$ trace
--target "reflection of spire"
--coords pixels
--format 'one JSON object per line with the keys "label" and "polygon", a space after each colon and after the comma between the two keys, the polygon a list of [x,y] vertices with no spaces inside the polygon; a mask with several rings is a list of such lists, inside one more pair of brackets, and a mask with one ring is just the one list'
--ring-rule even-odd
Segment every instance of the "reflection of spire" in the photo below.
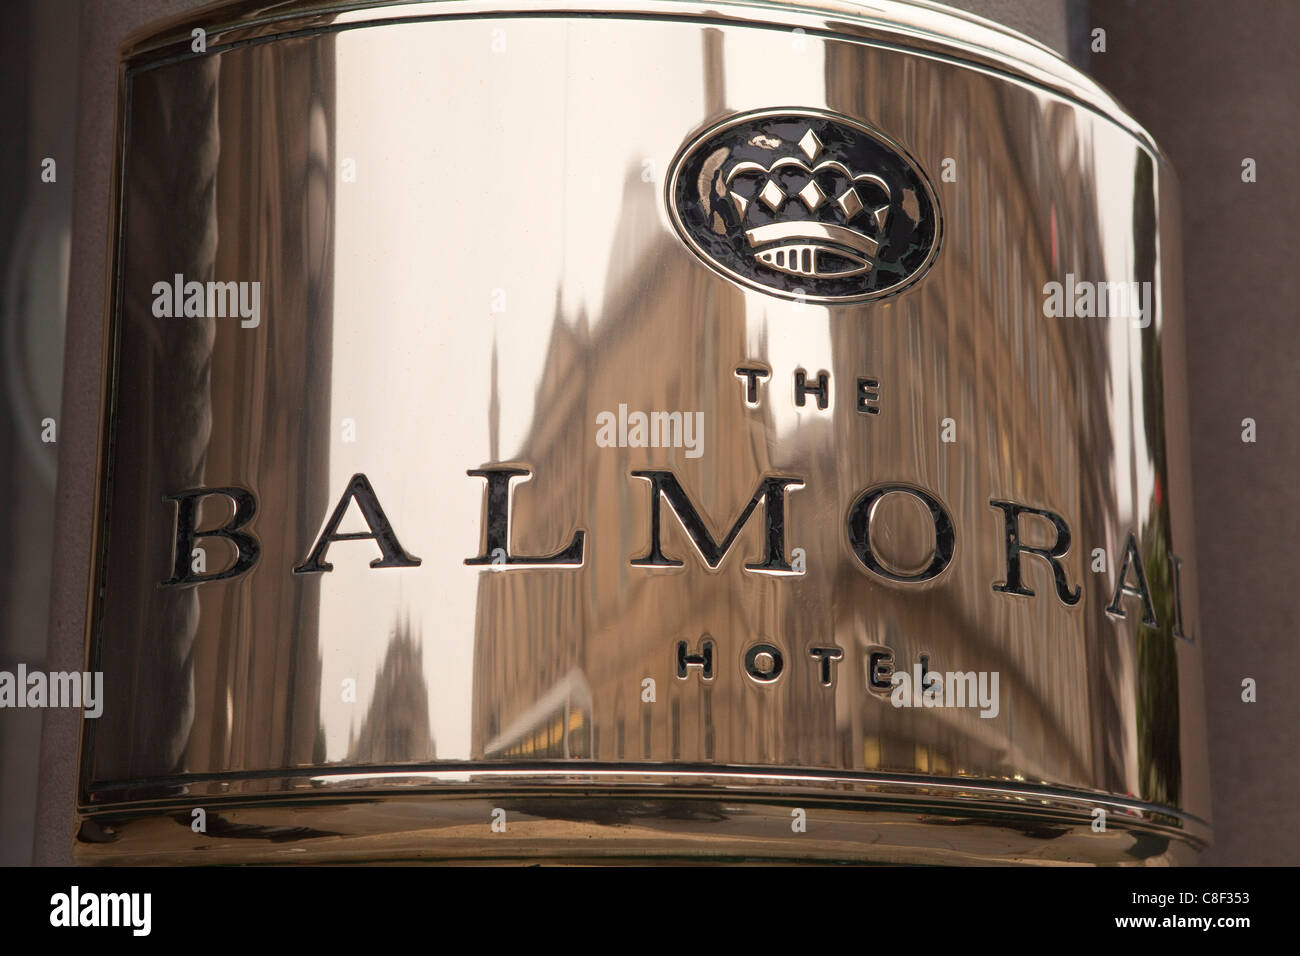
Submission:
{"label": "reflection of spire", "polygon": [[363,763],[425,762],[435,759],[435,747],[429,719],[428,690],[423,674],[421,636],[412,634],[408,618],[390,631],[390,640],[384,660],[376,679],[371,702],[355,740],[349,742],[348,760]]}
{"label": "reflection of spire", "polygon": [[490,397],[488,413],[490,453],[489,461],[499,461],[499,441],[500,409],[498,380],[498,351],[494,327],[490,374]]}
{"label": "reflection of spire", "polygon": [[703,75],[705,82],[704,97],[705,115],[716,115],[724,109],[726,104],[724,59],[723,50],[723,33],[717,29],[705,29],[703,33],[704,56]]}

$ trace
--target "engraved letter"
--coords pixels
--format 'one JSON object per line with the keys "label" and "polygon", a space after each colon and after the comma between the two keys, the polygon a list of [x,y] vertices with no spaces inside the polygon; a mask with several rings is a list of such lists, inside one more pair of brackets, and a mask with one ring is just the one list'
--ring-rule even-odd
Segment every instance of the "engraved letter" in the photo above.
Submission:
{"label": "engraved letter", "polygon": [[531,473],[525,469],[502,467],[467,471],[468,476],[486,478],[485,545],[479,556],[464,560],[465,565],[497,565],[502,570],[511,566],[561,566],[576,567],[583,565],[585,530],[577,530],[568,546],[548,556],[519,556],[510,554],[510,485],[515,478],[528,478]]}
{"label": "engraved letter", "polygon": [[[1052,512],[1001,500],[991,500],[990,505],[1004,511],[1004,543],[1006,558],[1006,582],[993,584],[993,591],[1033,597],[1035,592],[1024,585],[1020,560],[1021,552],[1042,557],[1051,567],[1058,599],[1067,606],[1073,606],[1080,600],[1081,586],[1070,591],[1065,572],[1058,559],[1067,554],[1071,540],[1070,531],[1064,519]],[[1020,514],[1029,514],[1048,519],[1056,530],[1056,540],[1050,548],[1029,547],[1021,542],[1019,531],[1019,518]]]}
{"label": "engraved letter", "polygon": [[[947,567],[955,551],[955,530],[951,517],[937,500],[921,489],[899,484],[878,486],[867,491],[855,502],[848,516],[849,543],[854,553],[867,569],[889,580],[904,583],[919,583],[935,578]],[[915,574],[907,575],[895,573],[882,565],[872,552],[869,529],[877,503],[887,495],[894,493],[907,494],[920,500],[930,512],[935,531],[935,545],[931,562],[927,568]]]}
{"label": "engraved letter", "polygon": [[688,672],[688,667],[700,666],[703,679],[710,681],[713,677],[713,656],[714,644],[712,640],[706,637],[701,641],[701,648],[698,654],[688,653],[688,643],[684,640],[679,641],[676,648],[676,674],[679,679],[686,679]]}
{"label": "engraved letter", "polygon": [[[1118,571],[1116,588],[1111,604],[1106,608],[1107,612],[1123,619],[1126,615],[1120,605],[1121,598],[1126,594],[1137,596],[1142,599],[1143,611],[1142,623],[1153,628],[1158,626],[1151,600],[1144,570],[1135,535],[1130,533]],[[1137,587],[1130,586],[1126,582],[1131,564],[1137,580]]]}
{"label": "engraved letter", "polygon": [[634,471],[631,476],[651,482],[651,541],[648,553],[630,562],[634,566],[680,567],[684,562],[664,556],[661,545],[661,497],[666,500],[678,517],[683,527],[710,568],[717,568],[761,499],[764,506],[765,559],[760,563],[744,565],[747,570],[758,571],[796,573],[785,557],[784,518],[785,490],[788,486],[802,487],[802,480],[793,478],[765,477],[720,544],[715,541],[703,520],[673,473],[668,471]]}
{"label": "engraved letter", "polygon": [[[380,504],[370,483],[364,474],[358,473],[352,476],[344,493],[315,545],[305,561],[292,570],[296,574],[331,572],[334,566],[324,560],[328,548],[333,541],[374,539],[381,551],[383,556],[371,561],[369,567],[374,568],[411,567],[421,565],[421,559],[411,556],[403,550]],[[355,499],[368,526],[369,532],[338,533],[337,529],[353,499]]]}
{"label": "engraved letter", "polygon": [[[171,578],[161,583],[160,587],[187,586],[234,577],[242,574],[253,567],[259,557],[260,547],[256,537],[242,529],[250,522],[256,512],[256,502],[251,491],[236,487],[193,488],[164,498],[177,504],[173,573]],[[232,543],[237,551],[235,563],[225,570],[206,574],[196,572],[191,563],[196,540],[204,537],[220,537]],[[224,526],[208,531],[196,531],[196,524],[200,499],[210,495],[222,495],[231,500],[234,506],[234,514]]]}

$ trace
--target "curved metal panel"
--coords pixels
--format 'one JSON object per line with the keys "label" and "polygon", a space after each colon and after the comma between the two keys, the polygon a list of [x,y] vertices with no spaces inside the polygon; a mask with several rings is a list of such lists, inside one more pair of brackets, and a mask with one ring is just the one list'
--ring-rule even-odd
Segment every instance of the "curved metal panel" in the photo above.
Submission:
{"label": "curved metal panel", "polygon": [[[1207,839],[1201,676],[1184,454],[1177,215],[1170,173],[1146,137],[1093,86],[1037,46],[937,10],[890,4],[871,20],[830,7],[671,3],[575,8],[438,3],[299,13],[290,7],[172,28],[135,45],[124,60],[121,182],[90,668],[104,671],[105,708],[83,733],[81,857],[88,860],[277,859],[255,841],[284,830],[287,799],[304,833],[280,835],[309,859],[698,855],[825,859],[1138,862],[1178,857]],[[670,189],[675,160],[715,131],[768,110],[840,125],[747,131],[772,158],[740,198],[767,204],[763,225],[808,239],[815,210],[837,202],[810,240],[853,250],[939,209],[943,246],[887,297],[837,301],[794,284],[824,268],[814,257],[745,260],[745,275],[706,263],[672,222],[701,212]],[[845,184],[817,180],[809,155],[884,183],[890,202],[856,207]],[[900,161],[892,165],[835,130],[873,130]],[[196,806],[221,824],[202,833],[187,826]],[[972,825],[957,842],[941,820]]]}

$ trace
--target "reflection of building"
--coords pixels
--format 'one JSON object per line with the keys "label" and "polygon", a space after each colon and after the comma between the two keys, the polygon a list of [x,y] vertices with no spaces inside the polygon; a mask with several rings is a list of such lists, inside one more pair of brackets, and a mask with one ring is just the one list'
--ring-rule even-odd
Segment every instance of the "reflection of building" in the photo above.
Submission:
{"label": "reflection of building", "polygon": [[422,668],[422,639],[411,634],[409,619],[393,629],[384,659],[376,678],[370,704],[360,729],[349,741],[347,760],[360,763],[394,763],[431,761],[435,758],[435,744],[430,727],[428,691]]}
{"label": "reflection of building", "polygon": [[[471,750],[475,758],[579,757],[605,761],[664,760],[1013,776],[1133,792],[1134,741],[1102,730],[1133,725],[1116,702],[1132,697],[1134,650],[1104,613],[1114,576],[1091,574],[1087,556],[1100,546],[1115,560],[1128,524],[1137,529],[1146,504],[1133,501],[1134,476],[1112,472],[1124,421],[1111,416],[1111,393],[1131,375],[1128,354],[1113,354],[1106,321],[1043,319],[1041,285],[1069,271],[1099,279],[1151,279],[1153,275],[1110,276],[1094,238],[1102,198],[1073,187],[1092,180],[1092,157],[1083,149],[1058,150],[1073,124],[1090,122],[1045,99],[1016,116],[1000,83],[962,85],[962,99],[931,110],[872,91],[931,87],[908,76],[917,64],[844,45],[827,52],[828,101],[836,108],[865,117],[910,145],[933,175],[943,155],[957,154],[962,187],[940,191],[946,231],[940,259],[927,279],[897,298],[866,306],[801,310],[738,290],[713,276],[660,230],[653,197],[630,175],[602,307],[596,316],[556,314],[531,434],[502,456],[533,468],[535,478],[517,497],[520,549],[536,553],[565,544],[577,526],[588,529],[586,564],[580,571],[551,569],[480,575]],[[797,475],[808,483],[788,499],[789,546],[805,548],[811,573],[797,580],[748,575],[739,567],[759,549],[755,519],[717,573],[704,571],[673,518],[666,519],[665,547],[687,564],[668,574],[628,566],[646,542],[647,486],[627,475],[635,467],[672,467],[716,533],[730,525],[763,474]],[[872,580],[845,554],[841,516],[859,490],[888,479],[918,483],[943,499],[958,526],[958,556],[940,586],[908,591]],[[887,643],[906,667],[926,653],[934,669],[999,671],[1003,713],[989,721],[967,711],[899,711],[863,692],[865,647]],[[1027,557],[1026,580],[1038,597],[999,596],[990,587],[1004,576],[1000,520],[989,499],[1008,498],[1059,512],[1073,529],[1067,576],[1085,589],[1084,603],[1070,610],[1056,602],[1044,564]],[[707,454],[696,463],[665,449],[602,451],[591,440],[594,415],[621,402],[632,408],[704,410]],[[838,408],[790,427],[773,409],[789,400],[788,374],[828,354]],[[780,685],[757,687],[738,670],[745,647],[769,638],[785,650],[787,672]],[[706,631],[715,644],[715,680],[676,680],[670,665],[678,639],[697,649]],[[755,358],[773,369],[762,408],[744,409],[732,368]],[[886,412],[866,423],[845,408],[859,374],[882,380]],[[808,648],[832,643],[846,650],[833,691],[818,685]],[[1129,450],[1133,471],[1149,467],[1154,455],[1138,431]],[[957,421],[958,443],[941,446],[937,432],[944,417]],[[642,680],[657,681],[657,702],[642,702]]]}
{"label": "reflection of building", "polygon": [[[135,75],[131,85],[132,153],[125,168],[119,362],[123,368],[151,369],[146,386],[118,389],[108,563],[112,573],[99,652],[110,699],[102,719],[93,723],[94,782],[233,768],[303,766],[325,762],[320,720],[319,581],[251,589],[231,580],[178,589],[159,588],[172,559],[174,533],[164,497],[186,488],[248,484],[253,469],[259,508],[251,527],[262,543],[257,574],[274,575],[293,565],[331,503],[320,475],[328,473],[329,427],[326,418],[305,414],[285,430],[279,409],[327,407],[331,376],[333,145],[327,124],[287,123],[267,103],[292,103],[296,115],[335,112],[332,41],[273,45],[247,70],[220,67],[221,58],[202,58]],[[199,281],[237,277],[264,282],[263,310],[276,318],[248,331],[222,318],[157,319],[150,309],[154,281],[178,273]],[[204,538],[209,571],[225,565],[231,556],[221,539]],[[203,507],[205,527],[222,521],[222,500]],[[176,162],[176,143],[186,142],[186,162]],[[263,245],[246,237],[271,236]]]}

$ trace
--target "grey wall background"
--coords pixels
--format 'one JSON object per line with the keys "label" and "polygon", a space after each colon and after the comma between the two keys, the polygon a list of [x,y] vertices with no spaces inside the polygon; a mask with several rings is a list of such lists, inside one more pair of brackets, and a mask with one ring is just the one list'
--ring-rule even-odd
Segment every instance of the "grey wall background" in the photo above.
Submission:
{"label": "grey wall background", "polygon": [[[75,179],[74,170],[78,0],[22,1],[0,5],[0,144],[0,502],[0,620],[0,670],[12,672],[20,662],[34,669],[50,669],[46,655],[58,442],[42,442],[42,420],[54,418],[57,440],[60,415],[68,259]],[[30,861],[32,824],[36,805],[42,711],[6,709],[0,713],[0,864],[21,864]],[[46,157],[55,160],[53,183],[41,181],[41,163]]]}
{"label": "grey wall background", "polygon": [[[1300,221],[1300,108],[1291,44],[1300,32],[1300,3],[1288,0],[952,0],[951,5],[995,19],[1043,42],[1099,78],[1144,123],[1171,158],[1182,182],[1197,540],[1216,841],[1203,863],[1300,864],[1299,699],[1288,688],[1300,671],[1300,588],[1293,583],[1300,541],[1300,448],[1294,419],[1300,407],[1300,309],[1293,227]],[[193,0],[5,0],[0,16],[0,253],[5,299],[14,288],[58,289],[67,274],[67,335],[59,425],[57,490],[41,478],[43,452],[30,444],[32,390],[16,394],[11,373],[0,392],[0,538],[11,543],[0,556],[0,668],[22,661],[44,669],[80,669],[97,415],[117,50],[121,38],[143,24],[204,3]],[[78,725],[76,711],[45,711],[43,744],[35,714],[0,713],[0,863],[70,863]],[[22,257],[31,244],[22,224],[35,218],[48,235],[70,237],[71,266],[52,253]],[[26,341],[62,342],[62,307],[43,300]],[[25,379],[59,381],[58,348],[30,347]],[[39,159],[59,156],[58,188],[39,182]],[[1258,703],[1241,703],[1239,681],[1248,675],[1260,682]],[[1258,443],[1241,443],[1241,419],[1258,422]],[[1257,160],[1258,182],[1241,183],[1242,158]],[[1106,30],[1106,52],[1090,51],[1090,30]],[[0,332],[16,328],[13,310],[5,311]]]}

